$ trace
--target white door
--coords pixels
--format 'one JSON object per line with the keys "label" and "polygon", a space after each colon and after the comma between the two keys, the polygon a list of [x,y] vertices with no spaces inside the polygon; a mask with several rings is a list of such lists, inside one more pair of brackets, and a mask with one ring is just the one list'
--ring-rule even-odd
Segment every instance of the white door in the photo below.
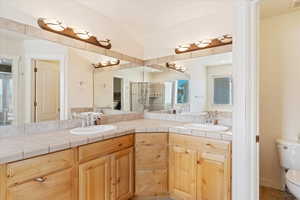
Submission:
{"label": "white door", "polygon": [[35,60],[34,79],[34,94],[35,98],[34,109],[34,121],[36,122],[52,120],[59,120],[59,112],[60,114],[59,107],[60,103],[59,98],[60,100],[59,91],[59,62],[57,61]]}

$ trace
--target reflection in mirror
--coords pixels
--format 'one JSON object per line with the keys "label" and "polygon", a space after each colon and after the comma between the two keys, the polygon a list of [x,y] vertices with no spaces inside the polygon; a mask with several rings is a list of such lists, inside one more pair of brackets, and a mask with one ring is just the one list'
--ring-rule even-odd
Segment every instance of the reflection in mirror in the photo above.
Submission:
{"label": "reflection in mirror", "polygon": [[14,91],[13,85],[14,87],[13,81],[15,81],[15,77],[13,77],[13,59],[12,59],[7,56],[1,56],[0,54],[0,125],[10,125],[15,121],[14,117],[15,117],[14,103],[14,99],[13,95],[14,93],[13,89]]}
{"label": "reflection in mirror", "polygon": [[[231,53],[191,59],[176,62],[177,66],[181,66],[187,70],[183,73],[166,67],[166,62],[159,67],[147,66],[138,66],[121,60],[119,65],[102,67],[108,64],[120,62],[113,58],[94,53],[71,48],[54,43],[37,39],[11,32],[0,30],[0,126],[54,120],[63,120],[75,118],[78,113],[94,112],[108,114],[151,111],[152,112],[185,114],[200,113],[213,110],[230,111],[232,106]],[[96,70],[95,66],[103,66]]]}
{"label": "reflection in mirror", "polygon": [[154,112],[193,115],[201,115],[208,111],[227,111],[231,112],[232,106],[232,53],[225,53],[227,54],[222,54],[204,57],[185,60],[176,62],[177,65],[182,66],[186,69],[185,73],[175,72],[176,71],[168,72],[155,72],[150,75],[150,84],[160,85],[162,93],[161,100],[158,98],[150,98],[148,110]]}
{"label": "reflection in mirror", "polygon": [[122,70],[114,70],[100,71],[96,70],[94,77],[94,88],[95,92],[94,97],[94,104],[97,109],[101,109],[107,114],[119,113],[126,112],[130,112],[129,103],[129,92],[130,88],[129,81],[132,80],[137,80],[142,79],[142,72],[138,71],[134,71],[131,69],[126,69]]}
{"label": "reflection in mirror", "polygon": [[[80,112],[94,111],[94,83],[93,81],[95,69],[92,64],[106,63],[112,61],[111,63],[115,63],[116,59],[64,46],[51,42],[29,37],[24,35],[4,30],[0,30],[0,125],[14,125],[26,123],[60,120],[64,120],[74,118],[73,113]],[[107,93],[103,93],[99,100],[105,102],[105,98],[110,95]],[[115,97],[117,102],[118,95],[116,93]],[[122,60],[120,64],[125,64]]]}

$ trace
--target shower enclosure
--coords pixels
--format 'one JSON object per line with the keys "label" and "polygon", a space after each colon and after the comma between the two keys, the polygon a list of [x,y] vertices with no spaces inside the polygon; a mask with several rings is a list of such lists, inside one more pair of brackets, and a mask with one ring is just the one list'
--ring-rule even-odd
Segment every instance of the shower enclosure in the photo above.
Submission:
{"label": "shower enclosure", "polygon": [[137,82],[132,82],[130,85],[130,93],[131,111],[136,112],[144,112],[145,110],[150,111],[162,110],[165,109],[165,84],[163,83],[138,82]]}

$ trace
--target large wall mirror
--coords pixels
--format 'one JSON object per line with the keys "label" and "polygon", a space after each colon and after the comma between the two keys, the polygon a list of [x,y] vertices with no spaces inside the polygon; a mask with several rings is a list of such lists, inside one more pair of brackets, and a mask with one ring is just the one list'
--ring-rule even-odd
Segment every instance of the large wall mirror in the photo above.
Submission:
{"label": "large wall mirror", "polygon": [[20,34],[0,29],[0,126],[4,126],[47,121],[72,119],[77,113],[90,112],[100,112],[108,115],[135,112],[149,112],[187,114],[197,114],[208,111],[217,110],[230,112],[232,107],[232,54],[228,53],[178,61],[174,63],[186,67],[185,73],[166,68],[166,63],[160,63],[161,69],[149,66],[137,66],[122,60],[117,67],[94,68],[93,64],[109,62],[117,59],[94,53],[67,47],[59,44],[30,37]]}

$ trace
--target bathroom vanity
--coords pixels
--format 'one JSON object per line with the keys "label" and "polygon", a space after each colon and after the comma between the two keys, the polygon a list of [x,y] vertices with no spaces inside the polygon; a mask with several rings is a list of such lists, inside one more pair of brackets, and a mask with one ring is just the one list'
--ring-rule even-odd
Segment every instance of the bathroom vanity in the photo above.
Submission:
{"label": "bathroom vanity", "polygon": [[[2,92],[6,97],[0,113],[0,200],[124,200],[132,198],[144,199],[169,197],[176,200],[231,200],[231,133],[223,130],[223,126],[207,125],[210,121],[219,122],[220,125],[231,126],[232,117],[231,48],[221,50],[229,53],[222,57],[208,57],[221,51],[211,51],[205,59],[202,54],[194,53],[172,56],[172,62],[179,61],[189,70],[180,71],[166,67],[168,61],[163,59],[155,59],[155,65],[146,65],[143,60],[112,51],[63,36],[50,33],[33,26],[0,18],[0,38],[2,42],[0,59],[5,65],[1,72],[4,88]],[[99,127],[89,127],[88,135],[80,135],[87,130],[77,127],[94,124],[94,117],[89,118],[89,112],[97,112],[97,123],[117,126],[115,130],[102,129],[103,133],[98,133]],[[101,63],[117,62],[119,66],[99,67]],[[219,110],[218,115],[210,116],[202,112]],[[212,98],[218,92],[222,93],[221,98]],[[227,65],[220,65],[215,63],[224,63],[224,59],[229,61]],[[170,110],[178,114],[163,113]],[[52,77],[46,80],[45,76]]]}
{"label": "bathroom vanity", "polygon": [[[170,197],[174,199],[203,200],[209,199],[220,200],[229,200],[231,196],[231,141],[223,139],[221,132],[219,139],[210,137],[209,133],[194,132],[186,129],[179,130],[165,127],[155,132],[152,124],[152,128],[136,129],[128,126],[126,131],[118,130],[116,134],[112,134],[108,137],[99,137],[90,142],[55,152],[0,164],[0,200],[39,200],[44,199],[67,200],[110,200],[114,199],[123,200],[132,198],[165,197]],[[148,120],[138,120],[134,124],[139,124]],[[130,123],[123,122],[120,127]]]}

